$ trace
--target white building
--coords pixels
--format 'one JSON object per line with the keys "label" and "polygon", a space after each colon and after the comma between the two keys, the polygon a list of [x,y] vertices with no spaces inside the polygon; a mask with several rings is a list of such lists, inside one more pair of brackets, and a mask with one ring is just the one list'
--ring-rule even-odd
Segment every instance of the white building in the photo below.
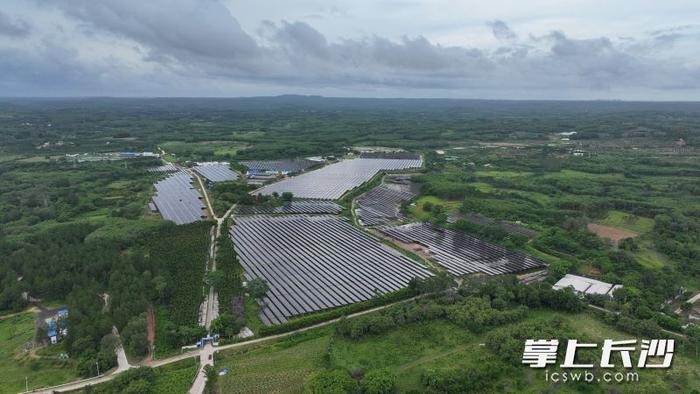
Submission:
{"label": "white building", "polygon": [[585,277],[569,274],[567,274],[551,287],[556,290],[563,289],[569,287],[573,289],[577,293],[582,295],[589,294],[596,294],[612,296],[615,290],[624,287],[621,285],[615,285],[597,280]]}

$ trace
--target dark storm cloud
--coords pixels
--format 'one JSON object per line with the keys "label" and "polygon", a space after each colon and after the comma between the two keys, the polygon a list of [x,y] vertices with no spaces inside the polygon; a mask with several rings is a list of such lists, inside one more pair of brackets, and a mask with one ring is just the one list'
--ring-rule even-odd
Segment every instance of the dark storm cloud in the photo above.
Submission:
{"label": "dark storm cloud", "polygon": [[15,37],[20,37],[27,36],[31,30],[29,24],[25,21],[21,19],[14,19],[4,13],[0,10],[0,35],[5,35]]}
{"label": "dark storm cloud", "polygon": [[[193,81],[210,81],[212,85],[228,82],[272,85],[284,88],[393,88],[507,92],[512,90],[552,92],[567,91],[603,91],[609,89],[663,89],[680,86],[685,89],[699,89],[699,68],[690,61],[667,60],[653,52],[663,49],[660,43],[676,31],[660,31],[641,38],[614,41],[606,37],[578,39],[557,31],[545,35],[519,37],[504,21],[496,20],[487,24],[501,45],[492,49],[440,45],[422,36],[407,36],[394,40],[375,35],[352,39],[330,40],[313,26],[301,21],[262,22],[253,35],[245,31],[227,8],[217,0],[125,0],[110,2],[86,0],[36,0],[48,7],[55,7],[76,24],[86,37],[99,37],[132,49],[139,62],[125,67],[107,62],[84,64],[74,56],[74,70],[85,76],[85,83],[75,81],[76,85],[97,84],[120,92],[154,73],[167,85],[178,85],[197,89],[208,84],[187,83]],[[0,63],[0,73],[10,67],[21,68],[22,58],[27,61],[26,70],[38,67],[36,72],[54,77],[53,73],[39,67],[34,59],[43,52],[16,57]],[[104,57],[110,57],[112,49],[108,45],[103,47]],[[18,80],[31,71],[21,71],[11,77]],[[50,54],[51,45],[62,46],[54,42],[42,51]],[[129,71],[139,74],[130,82]]]}
{"label": "dark storm cloud", "polygon": [[491,27],[494,37],[500,40],[511,40],[516,38],[517,36],[509,27],[505,22],[498,20],[489,23],[490,28]]}
{"label": "dark storm cloud", "polygon": [[186,60],[190,57],[218,59],[249,56],[257,50],[257,45],[251,37],[243,31],[236,19],[232,17],[227,8],[217,0],[170,0],[166,1],[146,0],[123,0],[112,2],[104,2],[89,0],[59,0],[45,3],[61,8],[64,13],[85,23],[89,29],[107,32],[130,39],[154,51]]}

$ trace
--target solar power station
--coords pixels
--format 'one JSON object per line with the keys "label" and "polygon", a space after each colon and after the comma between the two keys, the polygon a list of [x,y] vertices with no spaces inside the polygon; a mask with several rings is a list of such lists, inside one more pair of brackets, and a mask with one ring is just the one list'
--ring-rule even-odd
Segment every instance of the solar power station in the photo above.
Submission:
{"label": "solar power station", "polygon": [[233,181],[239,179],[239,174],[231,169],[228,163],[218,162],[206,162],[202,163],[197,163],[197,165],[193,167],[194,171],[205,177],[209,182],[216,182]]}
{"label": "solar power station", "polygon": [[378,230],[387,235],[407,244],[418,244],[426,247],[437,263],[447,269],[450,274],[457,276],[474,273],[482,273],[491,275],[512,273],[546,266],[545,262],[530,256],[508,250],[500,246],[483,241],[465,234],[442,228],[436,225],[428,223],[411,223],[406,225],[378,227]]}
{"label": "solar power station", "polygon": [[368,159],[362,158],[343,160],[316,170],[308,172],[265,186],[257,191],[258,194],[269,195],[275,193],[291,192],[298,198],[335,200],[341,198],[346,192],[355,188],[368,181],[379,172],[383,170],[399,170],[422,167],[422,160],[419,156],[408,159],[378,159],[372,158]]}
{"label": "solar power station", "polygon": [[267,325],[282,323],[295,316],[336,307],[369,299],[378,294],[395,291],[407,286],[413,277],[425,278],[433,274],[412,261],[341,218],[333,215],[300,215],[268,216],[260,215],[239,217],[229,232],[248,281],[259,276],[266,280],[270,288],[261,305],[260,318]]}
{"label": "solar power station", "polygon": [[416,185],[412,184],[409,177],[396,175],[387,175],[384,180],[384,183],[372,189],[361,196],[357,200],[357,208],[355,212],[361,225],[372,226],[389,223],[388,222],[401,219],[404,218],[400,211],[402,203],[410,200],[416,196],[415,190],[417,189]]}
{"label": "solar power station", "polygon": [[156,191],[153,202],[164,219],[173,221],[177,224],[183,224],[195,222],[206,218],[206,206],[201,202],[202,197],[199,192],[192,185],[193,178],[183,170],[175,173],[160,181],[154,184]]}
{"label": "solar power station", "polygon": [[266,214],[270,215],[277,214],[339,214],[343,209],[343,207],[331,201],[324,201],[295,201],[284,204],[278,207],[250,206],[238,206],[234,211],[234,215],[245,215]]}
{"label": "solar power station", "polygon": [[304,159],[300,160],[269,160],[247,161],[238,162],[252,172],[270,172],[282,174],[301,172],[314,165],[319,164],[318,162]]}

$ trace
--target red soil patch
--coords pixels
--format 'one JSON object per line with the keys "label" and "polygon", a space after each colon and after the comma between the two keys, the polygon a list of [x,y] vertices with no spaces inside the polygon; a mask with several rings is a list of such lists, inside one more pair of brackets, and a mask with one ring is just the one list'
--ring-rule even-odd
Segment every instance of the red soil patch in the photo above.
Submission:
{"label": "red soil patch", "polygon": [[155,319],[153,307],[150,303],[147,308],[147,337],[149,345],[149,353],[152,358],[152,352],[154,344],[155,334]]}
{"label": "red soil patch", "polygon": [[616,244],[620,241],[624,239],[637,237],[639,234],[635,232],[623,229],[593,223],[589,223],[587,226],[588,230],[593,233],[602,238],[610,239]]}

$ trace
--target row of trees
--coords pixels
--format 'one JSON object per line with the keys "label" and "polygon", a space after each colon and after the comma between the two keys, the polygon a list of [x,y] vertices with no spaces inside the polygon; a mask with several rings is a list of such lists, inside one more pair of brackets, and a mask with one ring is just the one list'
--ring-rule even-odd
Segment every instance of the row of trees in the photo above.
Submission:
{"label": "row of trees", "polygon": [[586,304],[570,290],[553,290],[547,285],[518,286],[513,279],[478,280],[470,281],[458,289],[442,288],[437,284],[448,284],[438,277],[414,280],[414,287],[442,291],[439,296],[432,296],[412,302],[396,305],[377,313],[351,319],[342,319],[336,326],[336,333],[347,338],[356,339],[385,332],[402,325],[423,321],[445,319],[476,333],[480,333],[487,329],[524,319],[529,307],[536,308],[544,307],[570,312],[580,312]]}

